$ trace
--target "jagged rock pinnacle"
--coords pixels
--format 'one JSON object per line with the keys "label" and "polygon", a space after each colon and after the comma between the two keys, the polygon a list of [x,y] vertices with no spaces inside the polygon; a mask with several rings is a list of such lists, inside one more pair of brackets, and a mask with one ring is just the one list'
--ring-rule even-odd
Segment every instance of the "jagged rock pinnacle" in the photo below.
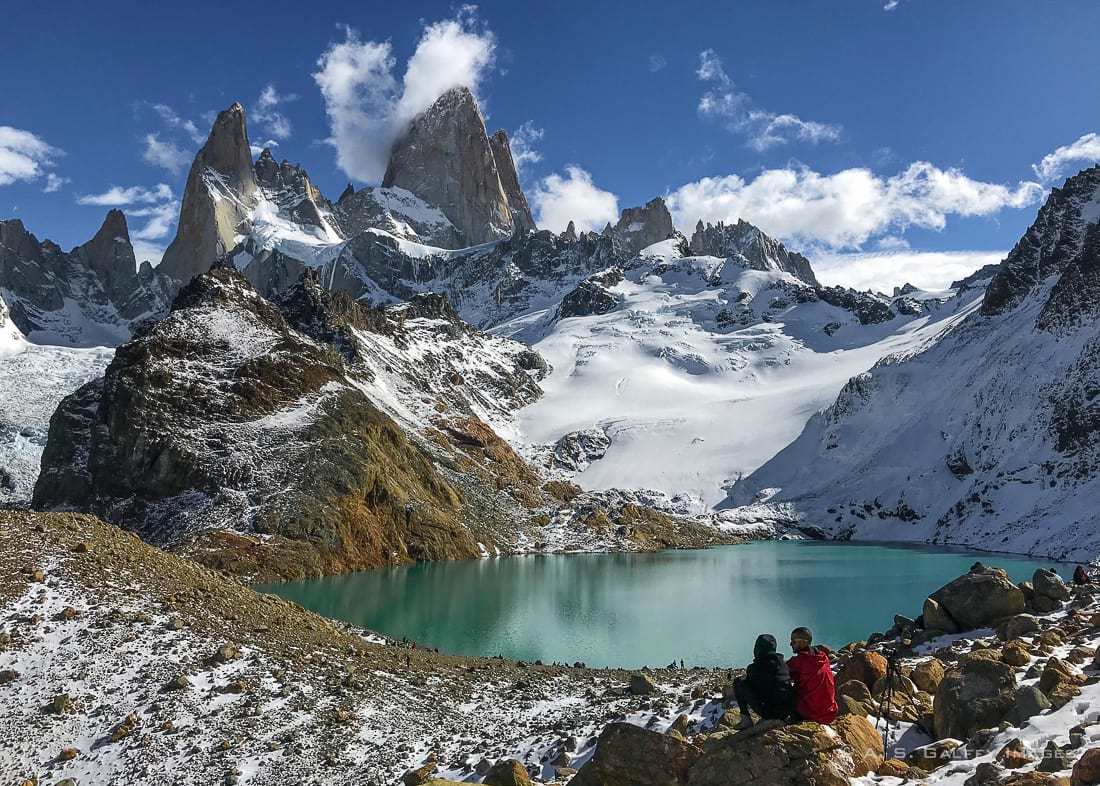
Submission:
{"label": "jagged rock pinnacle", "polygon": [[206,271],[214,261],[232,247],[239,228],[256,200],[257,184],[246,127],[245,111],[240,103],[235,103],[217,115],[206,143],[196,156],[189,173],[183,197],[177,235],[165,253],[160,270],[181,284]]}
{"label": "jagged rock pinnacle", "polygon": [[482,243],[510,236],[516,226],[482,117],[473,94],[465,87],[456,87],[446,92],[413,121],[393,147],[382,186],[403,188],[440,209],[471,243]]}
{"label": "jagged rock pinnacle", "polygon": [[508,201],[516,229],[523,232],[532,231],[536,228],[528,203],[522,189],[511,151],[507,134],[502,128],[492,135],[489,140],[502,186]]}

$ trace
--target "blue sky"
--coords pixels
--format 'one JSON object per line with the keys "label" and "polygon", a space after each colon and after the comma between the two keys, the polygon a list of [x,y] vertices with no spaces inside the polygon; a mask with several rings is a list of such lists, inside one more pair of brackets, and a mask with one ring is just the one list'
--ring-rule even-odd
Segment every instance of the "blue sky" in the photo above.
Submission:
{"label": "blue sky", "polygon": [[303,163],[322,191],[334,198],[352,175],[369,179],[394,127],[452,80],[474,81],[491,129],[505,128],[527,143],[521,178],[545,224],[555,227],[568,216],[597,227],[616,209],[666,195],[683,230],[696,220],[743,216],[808,253],[828,277],[854,284],[934,283],[1007,250],[1033,218],[1043,191],[1100,156],[1100,109],[1094,80],[1100,71],[1100,4],[1092,2],[871,0],[656,3],[481,3],[476,11],[444,2],[267,3],[263,6],[227,3],[22,3],[9,6],[0,35],[0,71],[8,76],[0,133],[0,217],[18,216],[37,234],[69,247],[92,236],[108,206],[122,205],[146,256],[167,244],[190,158],[207,132],[212,113],[239,99],[249,110],[252,143],[274,140],[276,157]]}

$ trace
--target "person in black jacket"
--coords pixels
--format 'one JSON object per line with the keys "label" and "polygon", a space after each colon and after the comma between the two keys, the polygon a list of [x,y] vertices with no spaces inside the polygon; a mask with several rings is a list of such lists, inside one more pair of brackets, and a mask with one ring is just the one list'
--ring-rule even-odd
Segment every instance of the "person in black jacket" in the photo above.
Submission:
{"label": "person in black jacket", "polygon": [[754,725],[750,715],[750,709],[762,719],[787,719],[793,714],[795,705],[795,693],[785,660],[777,651],[777,641],[772,635],[764,634],[757,637],[754,647],[754,660],[747,666],[745,676],[734,681],[734,695],[741,713],[741,720],[737,728],[744,729]]}

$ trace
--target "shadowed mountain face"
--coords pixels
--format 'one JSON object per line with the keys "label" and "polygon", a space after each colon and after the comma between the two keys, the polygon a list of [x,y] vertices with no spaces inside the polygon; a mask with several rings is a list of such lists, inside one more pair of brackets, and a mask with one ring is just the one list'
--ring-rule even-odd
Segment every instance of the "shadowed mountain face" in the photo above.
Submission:
{"label": "shadowed mountain face", "polygon": [[111,210],[93,239],[67,253],[49,240],[40,241],[17,219],[0,221],[0,294],[7,303],[12,322],[30,341],[71,346],[114,345],[128,337],[134,324],[144,319],[163,317],[170,300],[171,282],[146,263],[138,269],[124,214],[118,210]]}

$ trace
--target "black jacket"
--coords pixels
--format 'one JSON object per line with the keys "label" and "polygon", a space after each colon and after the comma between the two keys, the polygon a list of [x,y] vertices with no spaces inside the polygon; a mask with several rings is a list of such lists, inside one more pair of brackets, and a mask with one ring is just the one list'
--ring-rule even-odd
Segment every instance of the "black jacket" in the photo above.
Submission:
{"label": "black jacket", "polygon": [[754,648],[754,660],[746,667],[746,679],[755,697],[761,704],[761,716],[767,718],[785,718],[793,712],[795,700],[794,689],[785,660],[777,651],[777,643],[773,636],[765,634],[757,638]]}

